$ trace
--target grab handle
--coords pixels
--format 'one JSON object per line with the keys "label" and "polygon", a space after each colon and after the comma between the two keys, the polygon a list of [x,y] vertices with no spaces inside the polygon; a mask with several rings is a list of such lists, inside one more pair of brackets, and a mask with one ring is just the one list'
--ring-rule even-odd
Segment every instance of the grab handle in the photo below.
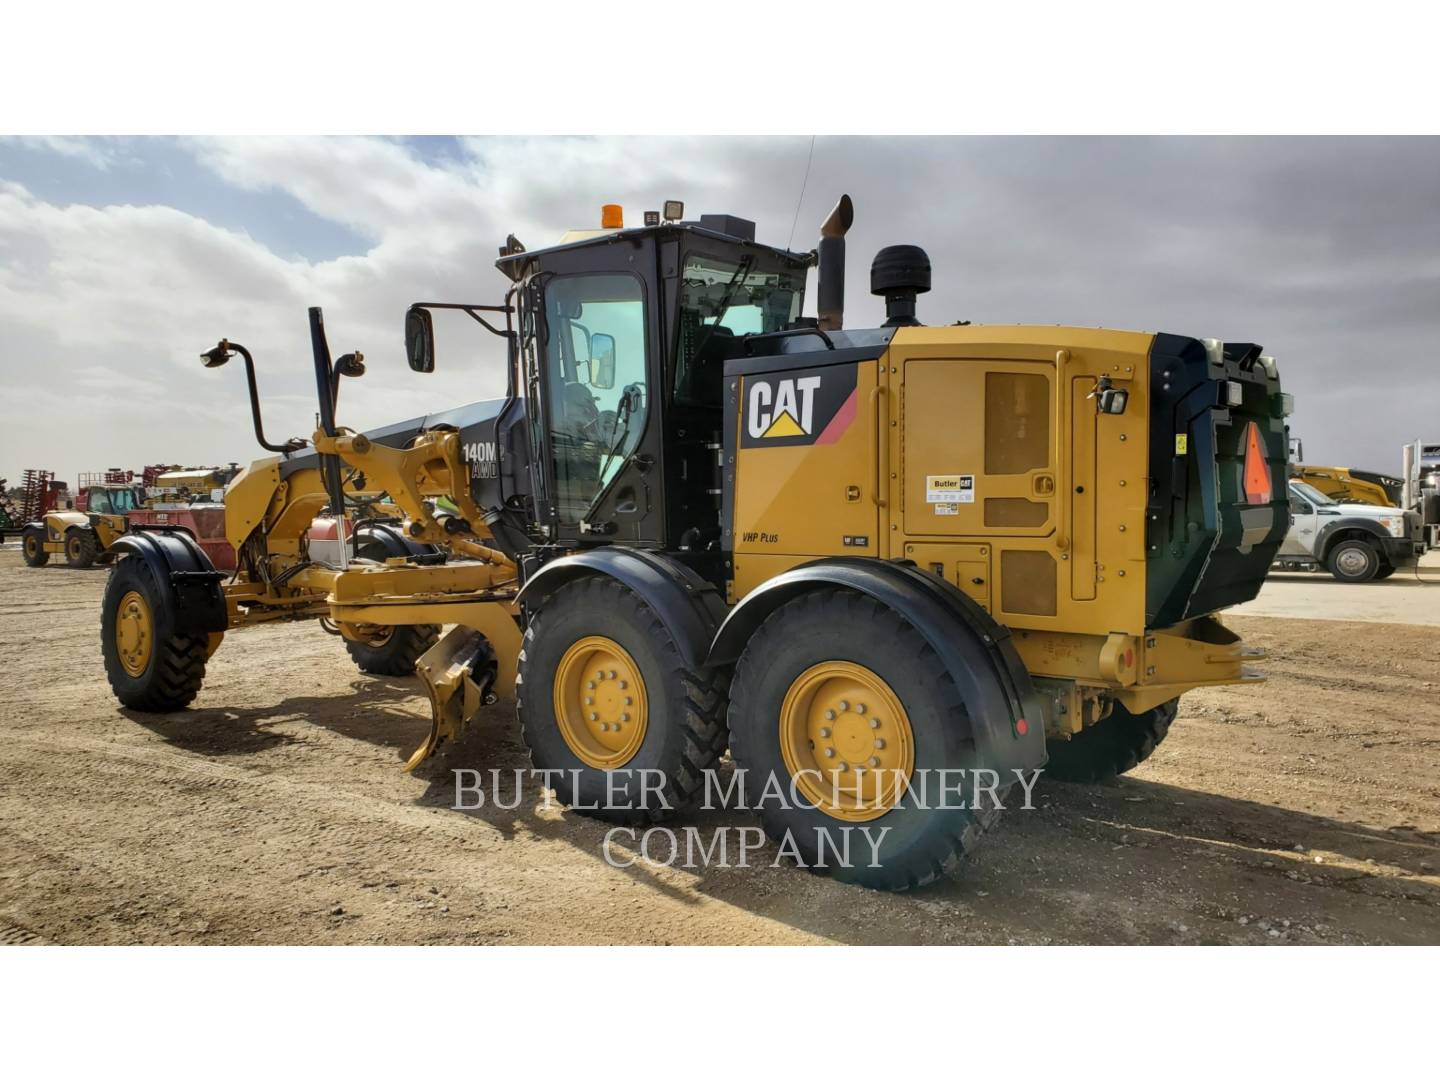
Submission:
{"label": "grab handle", "polygon": [[878,444],[877,452],[875,456],[876,466],[872,499],[876,507],[884,507],[888,504],[886,494],[889,469],[889,449],[888,426],[885,422],[886,418],[885,399],[886,389],[884,385],[877,384],[870,392],[870,401],[876,424]]}

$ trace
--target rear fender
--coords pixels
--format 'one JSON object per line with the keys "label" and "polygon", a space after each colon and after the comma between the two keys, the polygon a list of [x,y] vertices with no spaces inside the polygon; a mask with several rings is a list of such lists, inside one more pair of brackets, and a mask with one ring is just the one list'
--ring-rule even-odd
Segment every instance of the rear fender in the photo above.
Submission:
{"label": "rear fender", "polygon": [[181,635],[218,634],[226,631],[228,620],[226,603],[221,585],[224,575],[216,570],[203,550],[190,534],[179,527],[159,526],[144,526],[120,536],[109,549],[119,555],[142,558],[158,581],[170,590],[174,615],[174,632]]}
{"label": "rear fender", "polygon": [[846,588],[867,595],[906,618],[936,652],[962,695],[981,766],[1008,775],[1011,770],[1036,770],[1046,762],[1043,706],[1008,631],[957,587],[908,563],[842,557],[813,561],[772,578],[746,596],[727,616],[710,650],[708,662],[715,665],[735,663],[751,635],[769,615],[785,603],[814,588]]}

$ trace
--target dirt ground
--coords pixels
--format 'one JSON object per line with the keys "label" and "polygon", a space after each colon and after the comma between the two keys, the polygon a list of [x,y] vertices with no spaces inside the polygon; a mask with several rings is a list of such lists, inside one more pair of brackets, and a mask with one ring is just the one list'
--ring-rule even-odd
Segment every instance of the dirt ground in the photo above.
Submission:
{"label": "dirt ground", "polygon": [[1236,609],[1234,614],[1275,616],[1288,618],[1407,623],[1440,626],[1440,551],[1432,551],[1423,556],[1418,565],[1399,570],[1390,579],[1359,585],[1341,582],[1325,571],[1272,573],[1257,599]]}
{"label": "dirt ground", "polygon": [[[0,557],[0,942],[121,943],[1440,943],[1440,627],[1236,616],[1229,623],[1272,654],[1268,684],[1188,694],[1169,740],[1133,775],[1095,789],[1040,782],[1035,811],[1007,810],[964,876],[907,896],[869,893],[772,862],[767,848],[745,869],[612,868],[601,857],[605,826],[565,811],[539,808],[533,783],[520,809],[455,812],[451,767],[525,768],[513,712],[502,702],[467,740],[411,776],[398,767],[426,730],[424,697],[413,682],[359,676],[338,641],[312,626],[261,627],[229,635],[194,706],[182,713],[150,717],[118,709],[103,679],[97,617],[106,570],[26,569],[12,543]],[[678,825],[754,824],[743,813],[696,813]],[[1440,589],[1413,602],[1440,605]]]}

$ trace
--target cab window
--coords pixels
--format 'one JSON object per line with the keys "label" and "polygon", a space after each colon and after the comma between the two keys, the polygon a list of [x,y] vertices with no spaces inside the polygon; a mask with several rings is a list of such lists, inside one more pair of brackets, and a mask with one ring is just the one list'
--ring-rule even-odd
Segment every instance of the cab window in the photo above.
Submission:
{"label": "cab window", "polygon": [[648,405],[644,303],[640,279],[628,274],[593,274],[553,279],[545,290],[551,446],[555,471],[556,506],[562,523],[580,523],[637,446],[645,426]]}

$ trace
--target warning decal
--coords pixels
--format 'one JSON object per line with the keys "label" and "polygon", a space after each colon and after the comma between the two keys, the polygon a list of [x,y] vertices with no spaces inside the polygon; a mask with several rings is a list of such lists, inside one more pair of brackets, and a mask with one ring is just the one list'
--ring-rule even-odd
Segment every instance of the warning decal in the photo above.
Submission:
{"label": "warning decal", "polygon": [[926,503],[950,504],[974,502],[974,475],[926,475]]}

